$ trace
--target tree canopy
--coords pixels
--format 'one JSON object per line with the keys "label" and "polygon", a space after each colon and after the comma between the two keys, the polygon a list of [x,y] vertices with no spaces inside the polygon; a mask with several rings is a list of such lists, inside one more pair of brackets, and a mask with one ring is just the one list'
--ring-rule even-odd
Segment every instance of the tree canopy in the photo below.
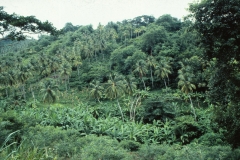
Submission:
{"label": "tree canopy", "polygon": [[45,32],[49,33],[53,35],[57,33],[57,31],[55,27],[49,22],[48,21],[42,22],[33,16],[26,16],[26,17],[15,14],[9,14],[2,9],[4,9],[1,5],[0,7],[0,32],[1,36],[2,36],[0,40],[10,39],[13,40],[22,40],[26,39],[27,35],[28,34]]}

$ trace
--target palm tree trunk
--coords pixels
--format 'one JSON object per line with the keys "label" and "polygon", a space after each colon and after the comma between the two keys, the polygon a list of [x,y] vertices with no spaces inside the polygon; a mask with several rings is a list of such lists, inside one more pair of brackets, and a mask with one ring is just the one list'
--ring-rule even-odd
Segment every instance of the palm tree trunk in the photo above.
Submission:
{"label": "palm tree trunk", "polygon": [[144,82],[143,78],[141,78],[142,82],[144,85],[144,89],[146,90],[145,82]]}
{"label": "palm tree trunk", "polygon": [[68,90],[67,85],[67,80],[65,78],[65,84],[66,92]]}
{"label": "palm tree trunk", "polygon": [[104,60],[104,53],[103,53],[101,48],[101,53],[103,56],[103,62]]}
{"label": "palm tree trunk", "polygon": [[77,65],[77,69],[79,81],[80,81],[79,71],[79,67]]}
{"label": "palm tree trunk", "polygon": [[164,83],[167,90],[167,87],[165,79],[163,79],[164,81]]}
{"label": "palm tree trunk", "polygon": [[24,99],[25,100],[26,100],[26,96],[24,84],[22,86],[22,92]]}
{"label": "palm tree trunk", "polygon": [[121,113],[122,121],[124,121],[124,119],[121,107],[120,106],[118,99],[117,100],[118,106]]}
{"label": "palm tree trunk", "polygon": [[196,120],[196,116],[195,109],[194,109],[192,101],[190,95],[188,95],[191,105],[192,113],[193,111],[195,122]]}
{"label": "palm tree trunk", "polygon": [[7,99],[9,97],[8,92],[8,88],[7,87],[5,88]]}
{"label": "palm tree trunk", "polygon": [[133,120],[133,108],[135,100],[135,96],[133,99],[132,97],[132,100],[130,108],[130,120]]}
{"label": "palm tree trunk", "polygon": [[96,62],[97,60],[96,50],[94,48],[94,54]]}
{"label": "palm tree trunk", "polygon": [[137,99],[135,105],[133,113],[133,121],[135,122],[136,108],[140,99],[141,99],[141,94]]}
{"label": "palm tree trunk", "polygon": [[152,84],[152,88],[154,88],[154,83],[153,85],[154,82],[153,81],[152,68],[150,65],[151,78]]}
{"label": "palm tree trunk", "polygon": [[34,100],[34,105],[36,102],[35,95],[33,90],[31,86],[30,87],[30,91],[31,89],[32,96]]}
{"label": "palm tree trunk", "polygon": [[130,32],[131,40],[132,38],[132,30],[131,28]]}

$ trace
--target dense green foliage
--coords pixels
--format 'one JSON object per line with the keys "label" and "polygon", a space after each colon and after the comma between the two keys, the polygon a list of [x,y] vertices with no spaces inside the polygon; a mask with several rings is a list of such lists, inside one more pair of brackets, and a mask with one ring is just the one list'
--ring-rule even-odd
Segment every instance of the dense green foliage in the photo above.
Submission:
{"label": "dense green foliage", "polygon": [[[230,159],[234,160],[240,158],[239,141],[237,137],[239,132],[239,78],[238,29],[229,23],[238,23],[239,4],[234,1],[227,2],[222,0],[212,1],[205,0],[199,3],[191,4],[189,9],[193,13],[183,22],[169,15],[164,15],[156,19],[151,16],[143,15],[130,20],[125,20],[121,22],[110,22],[105,26],[99,24],[95,30],[92,26],[73,26],[70,22],[62,29],[60,35],[42,36],[37,40],[12,41],[13,47],[8,48],[5,41],[0,41],[1,48],[0,83],[0,158],[7,159],[63,159],[85,159],[89,160],[106,159],[136,159],[140,160],[151,159],[171,159],[175,160],[186,159]],[[218,5],[225,6],[223,10],[219,10]],[[192,22],[190,18],[195,18]]]}
{"label": "dense green foliage", "polygon": [[52,24],[47,21],[46,22],[42,22],[34,17],[35,16],[26,16],[28,17],[21,16],[14,14],[9,14],[4,11],[2,6],[0,6],[0,33],[2,37],[1,37],[0,41],[3,40],[11,39],[12,40],[22,40],[26,39],[27,35],[24,33],[30,33],[28,34],[35,33],[40,33],[44,31],[52,34],[56,34],[56,30],[52,25]]}

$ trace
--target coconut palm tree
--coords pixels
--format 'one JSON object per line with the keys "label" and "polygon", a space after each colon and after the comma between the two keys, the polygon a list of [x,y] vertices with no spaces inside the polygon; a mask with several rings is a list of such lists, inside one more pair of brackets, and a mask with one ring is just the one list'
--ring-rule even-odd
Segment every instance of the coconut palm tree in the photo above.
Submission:
{"label": "coconut palm tree", "polygon": [[151,78],[152,84],[152,88],[154,88],[153,76],[153,72],[152,67],[155,67],[156,66],[156,62],[155,58],[151,55],[150,57],[149,55],[146,61],[147,65],[150,69]]}
{"label": "coconut palm tree", "polygon": [[96,30],[96,35],[97,45],[100,52],[101,55],[102,53],[103,59],[104,61],[104,56],[103,49],[105,48],[106,34],[107,36],[104,26],[99,23],[99,24]]}
{"label": "coconut palm tree", "polygon": [[126,94],[131,95],[133,94],[137,87],[136,85],[135,78],[130,75],[126,76],[125,76],[123,83],[124,83],[124,89]]}
{"label": "coconut palm tree", "polygon": [[5,88],[7,99],[9,97],[8,92],[9,83],[9,79],[7,78],[9,78],[7,72],[4,72],[0,73],[0,88]]}
{"label": "coconut palm tree", "polygon": [[119,98],[123,96],[124,94],[124,90],[123,77],[115,74],[111,74],[109,79],[105,85],[106,86],[105,93],[106,97],[110,99],[116,99],[117,103],[119,109],[121,114],[122,120],[124,120],[124,119],[121,107],[119,103]]}
{"label": "coconut palm tree", "polygon": [[28,79],[32,76],[31,67],[30,65],[26,66],[21,65],[17,70],[17,78],[18,82],[22,84],[21,88],[23,97],[24,97],[24,100],[26,100],[25,84],[25,83],[27,80]]}
{"label": "coconut palm tree", "polygon": [[99,102],[100,102],[100,98],[102,98],[103,94],[103,90],[105,89],[101,86],[99,81],[93,81],[93,82],[89,84],[91,89],[89,95],[90,93],[90,96],[94,98]]}
{"label": "coconut palm tree", "polygon": [[79,78],[79,66],[83,64],[82,63],[81,56],[76,54],[75,50],[73,47],[73,52],[71,56],[70,62],[73,67],[77,67],[77,72]]}
{"label": "coconut palm tree", "polygon": [[53,80],[50,79],[48,80],[47,81],[40,84],[42,88],[40,91],[42,94],[43,92],[43,102],[46,103],[55,103],[57,99],[57,97],[56,93],[54,89],[58,88],[59,87],[55,85],[53,81]]}
{"label": "coconut palm tree", "polygon": [[60,70],[60,74],[63,79],[64,79],[65,83],[66,91],[68,90],[69,76],[71,74],[72,70],[71,65],[67,62],[65,62],[62,66],[62,68]]}
{"label": "coconut palm tree", "polygon": [[139,78],[140,78],[144,86],[145,91],[146,90],[146,86],[144,80],[143,81],[143,76],[146,75],[147,71],[147,66],[145,61],[144,60],[141,60],[137,61],[135,68],[136,69],[132,72],[134,73],[138,73],[139,74]]}
{"label": "coconut palm tree", "polygon": [[45,78],[51,74],[51,69],[49,65],[44,63],[40,66],[40,75],[45,77]]}
{"label": "coconut palm tree", "polygon": [[164,60],[160,60],[157,64],[155,68],[155,70],[154,74],[161,79],[165,80],[164,81],[165,86],[167,89],[167,85],[165,79],[166,78],[168,78],[168,75],[171,74],[171,67],[168,62],[169,61]]}
{"label": "coconut palm tree", "polygon": [[187,95],[190,101],[191,105],[190,104],[192,111],[192,113],[194,114],[194,118],[196,122],[196,116],[195,109],[193,105],[191,97],[189,93],[192,92],[194,92],[192,91],[197,88],[196,87],[195,85],[191,83],[192,77],[191,75],[190,77],[190,74],[186,72],[187,68],[188,67],[184,68],[183,68],[178,71],[179,76],[178,74],[178,76],[179,80],[178,85],[181,89],[182,92]]}

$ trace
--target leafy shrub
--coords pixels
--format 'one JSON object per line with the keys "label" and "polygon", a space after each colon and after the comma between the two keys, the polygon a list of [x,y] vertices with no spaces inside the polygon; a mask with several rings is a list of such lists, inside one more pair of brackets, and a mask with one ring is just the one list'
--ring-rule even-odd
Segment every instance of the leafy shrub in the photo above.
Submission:
{"label": "leafy shrub", "polygon": [[180,116],[182,117],[178,117],[174,120],[176,121],[175,129],[175,133],[178,140],[179,141],[184,144],[188,144],[189,143],[196,138],[199,138],[203,133],[201,126],[196,122],[192,116]]}
{"label": "leafy shrub", "polygon": [[202,144],[203,145],[209,146],[224,145],[224,143],[223,139],[224,139],[223,135],[218,134],[220,133],[216,133],[210,132],[212,133],[207,133],[202,136],[198,139],[197,138],[198,143]]}
{"label": "leafy shrub", "polygon": [[193,143],[185,146],[175,145],[154,145],[156,144],[150,145],[142,145],[137,153],[138,157],[138,159],[143,160],[184,160],[182,159],[191,160],[205,160],[224,159],[239,159],[240,155],[240,151],[238,150],[231,151],[231,148],[228,146],[210,146],[212,147],[205,146],[198,144]]}
{"label": "leafy shrub", "polygon": [[[11,133],[12,133],[18,130],[21,130],[23,126],[23,124],[17,116],[17,113],[14,111],[6,111],[8,112],[0,113],[0,145],[1,147],[2,143],[3,142],[4,142],[6,137]],[[20,142],[21,138],[19,132],[17,134],[13,134],[15,135],[7,142],[12,143],[14,141]]]}
{"label": "leafy shrub", "polygon": [[118,141],[105,136],[100,137],[92,136],[87,136],[86,139],[90,139],[91,141],[91,142],[83,147],[81,157],[85,160],[92,160],[101,159],[118,160],[123,159],[127,157],[127,151],[120,147]]}
{"label": "leafy shrub", "polygon": [[137,151],[141,145],[140,143],[130,140],[124,140],[120,142],[120,145],[121,147],[130,151]]}
{"label": "leafy shrub", "polygon": [[33,144],[40,149],[48,148],[49,155],[55,156],[53,155],[57,155],[60,157],[67,158],[65,157],[70,157],[78,152],[82,146],[82,144],[78,141],[77,141],[80,136],[80,134],[75,130],[63,130],[60,128],[56,128],[52,126],[42,126],[38,125],[34,127],[30,127],[28,131],[24,134],[24,138],[29,147]]}

